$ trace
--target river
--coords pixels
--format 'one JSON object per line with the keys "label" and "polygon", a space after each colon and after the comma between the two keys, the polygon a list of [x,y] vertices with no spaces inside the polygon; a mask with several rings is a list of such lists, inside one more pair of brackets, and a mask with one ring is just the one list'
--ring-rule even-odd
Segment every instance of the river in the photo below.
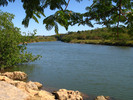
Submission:
{"label": "river", "polygon": [[35,55],[39,54],[43,57],[41,59],[34,62],[22,65],[16,68],[13,69],[15,70],[19,70],[23,71],[27,73],[29,77],[28,79],[33,81],[37,81],[41,83],[46,87],[63,88],[67,89],[78,90],[86,94],[91,95],[101,95],[110,96],[116,98],[116,100],[133,100],[133,48],[131,47],[109,46],[100,45],[82,44],[73,44],[56,41],[57,42],[45,42],[31,43],[27,45],[28,51],[32,52]]}

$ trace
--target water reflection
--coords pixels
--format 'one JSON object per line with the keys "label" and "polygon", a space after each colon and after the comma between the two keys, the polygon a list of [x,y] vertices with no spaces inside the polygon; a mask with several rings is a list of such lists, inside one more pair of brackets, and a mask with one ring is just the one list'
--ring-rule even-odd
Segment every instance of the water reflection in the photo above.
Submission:
{"label": "water reflection", "polygon": [[15,71],[22,71],[26,73],[31,73],[35,70],[33,69],[38,65],[32,64],[21,64],[19,65],[18,65],[9,69],[6,69],[6,71],[12,71],[10,72]]}

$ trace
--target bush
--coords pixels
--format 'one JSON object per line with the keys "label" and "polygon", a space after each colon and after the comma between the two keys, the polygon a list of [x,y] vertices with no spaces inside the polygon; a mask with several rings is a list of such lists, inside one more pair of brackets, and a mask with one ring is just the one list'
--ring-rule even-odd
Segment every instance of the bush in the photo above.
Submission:
{"label": "bush", "polygon": [[[7,67],[10,67],[20,63],[23,63],[36,60],[39,56],[40,55],[34,56],[32,54],[25,51],[26,49],[26,45],[24,43],[24,39],[21,34],[20,29],[16,27],[15,28],[13,23],[12,22],[13,17],[14,19],[14,15],[9,13],[5,13],[1,11],[0,12],[0,68],[3,69]],[[23,44],[20,44],[21,43]]]}
{"label": "bush", "polygon": [[119,35],[119,39],[122,40],[129,40],[130,39],[130,35],[125,33],[122,33]]}

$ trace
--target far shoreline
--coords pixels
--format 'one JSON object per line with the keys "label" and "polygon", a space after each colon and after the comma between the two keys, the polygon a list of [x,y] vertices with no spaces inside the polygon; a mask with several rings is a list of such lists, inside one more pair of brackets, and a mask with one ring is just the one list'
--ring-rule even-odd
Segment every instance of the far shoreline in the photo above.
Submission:
{"label": "far shoreline", "polygon": [[[57,41],[54,40],[52,41],[39,41],[27,42],[23,44],[27,44],[33,43],[44,42],[54,42],[59,41],[67,43],[81,44],[86,44],[99,45],[112,46],[116,46],[129,47],[133,47],[133,44],[131,43],[124,44],[124,43],[118,41],[116,42],[111,43],[113,42],[107,42],[111,40],[75,40],[77,41],[73,40],[69,42],[64,41],[60,40],[55,40]],[[131,41],[126,41],[129,42]],[[19,43],[22,44],[24,43]],[[132,40],[131,42],[133,42]]]}
{"label": "far shoreline", "polygon": [[[77,44],[92,44],[92,45],[105,45],[105,46],[122,46],[122,47],[133,47],[133,44],[131,43],[130,42],[133,42],[133,41],[127,41],[127,43],[122,43],[121,41],[114,41],[113,43],[111,40],[76,40],[77,41],[73,40],[69,42],[63,41],[62,42],[66,42],[66,43],[75,43],[76,44],[77,43]],[[129,43],[128,43],[129,42]]]}

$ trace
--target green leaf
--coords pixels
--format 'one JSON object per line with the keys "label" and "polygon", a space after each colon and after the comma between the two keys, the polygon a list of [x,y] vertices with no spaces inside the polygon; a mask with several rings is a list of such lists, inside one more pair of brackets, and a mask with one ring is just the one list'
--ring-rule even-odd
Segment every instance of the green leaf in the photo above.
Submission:
{"label": "green leaf", "polygon": [[35,21],[35,22],[39,23],[38,19],[33,15],[32,17]]}
{"label": "green leaf", "polygon": [[56,22],[55,23],[55,33],[58,34],[58,26]]}

